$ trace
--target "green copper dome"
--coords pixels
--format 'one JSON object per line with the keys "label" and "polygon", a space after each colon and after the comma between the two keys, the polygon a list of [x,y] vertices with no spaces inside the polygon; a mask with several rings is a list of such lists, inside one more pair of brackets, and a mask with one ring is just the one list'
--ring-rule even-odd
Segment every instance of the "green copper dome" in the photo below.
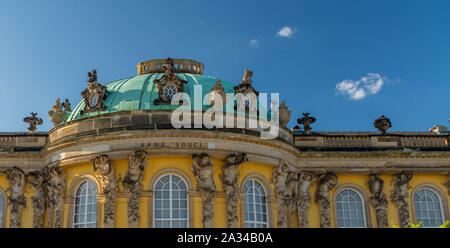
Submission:
{"label": "green copper dome", "polygon": [[[66,122],[69,122],[77,119],[104,114],[122,111],[143,110],[170,110],[177,109],[179,105],[154,105],[154,100],[158,98],[158,90],[153,80],[160,79],[165,73],[150,73],[114,81],[106,84],[106,100],[103,102],[107,110],[90,112],[82,115],[80,110],[84,110],[85,103],[83,99],[68,116]],[[186,73],[175,73],[179,79],[187,81],[184,92],[188,94],[191,98],[191,103],[193,107],[194,91],[194,85],[202,85],[202,97],[211,92],[211,88],[216,85],[217,78],[200,74]],[[221,83],[226,93],[234,93],[234,88],[235,84],[221,80]],[[203,110],[210,108],[210,105],[202,105]]]}

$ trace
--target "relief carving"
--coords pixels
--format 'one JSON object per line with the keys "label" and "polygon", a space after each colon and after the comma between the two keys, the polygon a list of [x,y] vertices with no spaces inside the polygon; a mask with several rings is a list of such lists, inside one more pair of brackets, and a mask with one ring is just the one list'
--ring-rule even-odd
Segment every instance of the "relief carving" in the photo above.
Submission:
{"label": "relief carving", "polygon": [[140,194],[142,187],[142,180],[144,176],[144,170],[147,164],[147,153],[144,151],[135,151],[129,156],[128,165],[128,169],[124,178],[122,182],[124,188],[127,194],[128,202],[128,227],[133,228],[138,228],[140,216],[139,211],[139,202]]}
{"label": "relief carving", "polygon": [[158,99],[155,99],[153,103],[156,105],[169,104],[170,106],[172,98],[176,93],[180,93],[184,92],[185,85],[187,84],[187,81],[178,78],[175,73],[176,69],[174,64],[174,60],[168,57],[166,64],[162,66],[165,70],[165,74],[159,79],[154,80],[154,84],[155,84],[158,90]]}
{"label": "relief carving", "polygon": [[[64,203],[65,193],[66,187],[65,174],[59,167],[46,167],[43,173],[47,176],[44,183],[46,187],[47,193],[47,201],[48,205],[51,209],[53,214],[48,219],[48,227],[52,227],[58,228],[62,227],[62,216],[64,209]],[[53,219],[53,223],[51,223],[51,219]]]}
{"label": "relief carving", "polygon": [[301,171],[299,174],[297,192],[296,197],[298,213],[299,227],[301,228],[305,228],[309,227],[308,219],[308,215],[309,203],[312,199],[309,189],[315,180],[314,173],[307,171]]}
{"label": "relief carving", "polygon": [[336,174],[332,172],[328,172],[321,175],[318,180],[318,185],[315,196],[315,201],[319,204],[321,224],[320,226],[323,228],[331,228],[330,213],[330,204],[329,191],[333,189],[338,184],[338,180]]}
{"label": "relief carving", "polygon": [[202,196],[203,214],[203,227],[208,228],[214,227],[214,207],[215,189],[215,185],[213,177],[213,169],[211,157],[207,153],[203,153],[198,155],[196,154],[193,155],[193,161],[192,170],[197,182],[196,190],[201,191]]}
{"label": "relief carving", "polygon": [[369,178],[369,189],[372,195],[371,200],[373,206],[376,212],[377,221],[378,227],[386,228],[388,225],[387,209],[388,203],[386,194],[383,192],[384,182],[377,174],[371,174]]}
{"label": "relief carving", "polygon": [[8,203],[10,210],[10,228],[19,228],[21,223],[21,214],[26,204],[26,199],[24,195],[25,181],[25,174],[21,169],[17,167],[12,167],[14,168],[7,169],[5,172],[7,176],[6,178],[9,184],[8,192],[9,191]]}
{"label": "relief carving", "polygon": [[104,228],[110,228],[114,227],[115,208],[116,202],[116,194],[118,191],[118,181],[115,177],[115,170],[111,160],[109,159],[107,155],[102,155],[91,160],[93,167],[94,171],[98,173],[98,177],[102,185],[103,191],[104,196],[105,194],[104,213]]}
{"label": "relief carving", "polygon": [[36,171],[28,173],[29,182],[34,192],[34,196],[32,197],[33,217],[33,228],[39,228],[43,227],[44,221],[44,214],[47,203],[46,204],[47,196],[47,190],[45,186],[45,180],[46,176],[45,173],[45,169],[40,171]]}
{"label": "relief carving", "polygon": [[224,186],[224,190],[226,194],[226,204],[227,228],[237,228],[238,217],[237,213],[238,209],[237,207],[239,190],[238,181],[240,174],[238,169],[239,165],[248,161],[246,153],[240,153],[238,154],[230,154],[226,157],[226,161],[222,168],[223,174],[220,175],[220,177]]}
{"label": "relief carving", "polygon": [[408,199],[408,192],[409,186],[408,184],[412,177],[412,173],[403,172],[394,176],[392,183],[394,184],[394,188],[391,193],[391,201],[397,204],[400,221],[400,227],[406,228],[410,222],[409,206]]}

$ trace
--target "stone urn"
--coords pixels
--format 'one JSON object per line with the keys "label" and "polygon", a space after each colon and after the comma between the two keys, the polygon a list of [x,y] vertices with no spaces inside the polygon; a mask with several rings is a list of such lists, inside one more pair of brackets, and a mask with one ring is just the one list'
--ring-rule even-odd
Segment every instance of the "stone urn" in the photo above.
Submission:
{"label": "stone urn", "polygon": [[387,130],[391,127],[392,127],[392,125],[389,118],[388,118],[383,115],[382,116],[374,121],[374,127],[378,129],[383,134],[385,134]]}
{"label": "stone urn", "polygon": [[288,110],[288,108],[285,101],[283,101],[279,107],[279,121],[282,126],[286,126],[289,123],[291,114],[291,110]]}

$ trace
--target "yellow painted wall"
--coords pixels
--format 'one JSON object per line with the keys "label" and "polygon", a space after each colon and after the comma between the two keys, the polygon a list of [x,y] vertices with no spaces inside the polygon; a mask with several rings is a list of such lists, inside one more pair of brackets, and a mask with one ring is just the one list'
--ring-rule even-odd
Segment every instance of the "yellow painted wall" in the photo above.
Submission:
{"label": "yellow painted wall", "polygon": [[[160,156],[156,157],[150,156],[148,160],[148,164],[144,172],[143,187],[143,191],[151,191],[151,187],[150,182],[155,174],[166,168],[175,168],[182,171],[189,179],[195,191],[196,185],[196,181],[192,171],[192,158],[189,156]],[[219,176],[222,172],[221,168],[224,164],[224,160],[218,159],[213,159],[214,177],[218,193],[215,202],[215,227],[226,227],[225,202],[222,185]],[[66,196],[73,195],[75,188],[70,193],[71,185],[81,176],[90,175],[95,176],[91,162],[86,162],[64,167],[67,185]],[[424,183],[431,183],[440,188],[445,196],[442,200],[446,202],[447,207],[450,203],[447,196],[447,190],[443,184],[447,179],[447,175],[414,174],[410,184],[410,194],[415,187]],[[239,186],[241,186],[244,180],[248,175],[257,174],[265,178],[265,182],[270,182],[272,174],[272,167],[251,162],[240,165],[240,171]],[[385,182],[385,186],[384,191],[389,199],[388,210],[389,224],[399,224],[399,220],[397,206],[390,202],[390,195],[393,188],[391,183],[393,175],[379,175]],[[369,175],[338,175],[339,185],[346,184],[355,184],[364,190],[366,195],[370,197],[368,185]],[[122,193],[122,196],[117,198],[115,226],[125,228],[128,226],[127,215],[127,200]],[[31,204],[31,198],[34,193],[28,182],[24,193],[27,198],[27,205],[22,214],[22,227],[32,227],[32,220],[33,214]],[[317,186],[317,180],[310,189],[313,199],[308,210],[310,227],[320,227],[320,221],[319,208],[318,204],[314,202],[314,197]],[[202,201],[200,195],[193,197],[193,227],[202,227]],[[141,197],[140,206],[140,212],[141,218],[139,223],[139,227],[149,227],[149,197]],[[116,176],[123,179],[127,171],[128,163],[126,159],[112,161],[116,170]],[[368,200],[370,207],[370,221],[372,227],[377,227],[375,211]],[[67,228],[68,218],[72,218],[69,214],[69,204],[65,205],[63,226]],[[273,203],[271,216],[272,216],[271,222],[276,228],[277,212],[277,206]],[[0,187],[6,191],[8,185],[5,174],[0,174]],[[332,203],[331,219],[333,227],[337,226],[334,219],[334,204]],[[103,201],[101,201],[100,214],[100,220],[103,220]],[[294,213],[295,227],[298,227],[297,212]],[[6,226],[9,226],[9,210],[8,208],[6,219]],[[238,202],[238,217],[240,218],[241,204]],[[330,192],[330,198],[332,199],[337,187]],[[270,184],[270,189],[272,196],[274,185]],[[99,226],[103,227],[103,221],[100,221]],[[410,210],[412,214],[412,206],[410,201]],[[121,192],[123,192],[122,186],[120,185]],[[237,225],[241,225],[240,219]],[[413,221],[411,213],[411,220]]]}

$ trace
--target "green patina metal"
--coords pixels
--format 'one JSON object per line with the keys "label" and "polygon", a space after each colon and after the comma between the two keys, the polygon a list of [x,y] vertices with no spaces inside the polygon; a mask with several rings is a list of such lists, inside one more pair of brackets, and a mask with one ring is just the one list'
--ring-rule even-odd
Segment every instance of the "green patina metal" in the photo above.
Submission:
{"label": "green patina metal", "polygon": [[[151,73],[114,81],[107,84],[107,96],[104,102],[107,109],[103,111],[95,111],[81,115],[80,111],[84,108],[84,101],[81,101],[67,117],[66,122],[88,117],[122,111],[145,110],[173,110],[180,107],[177,105],[154,105],[153,101],[158,98],[158,90],[155,84],[153,83],[155,79],[160,79],[165,73]],[[194,109],[194,85],[202,85],[202,100],[205,95],[211,92],[211,88],[215,86],[218,78],[199,74],[181,73],[176,73],[179,78],[188,82],[186,86],[185,91],[191,98],[192,109]],[[234,93],[234,88],[235,84],[222,80],[221,83],[224,88],[225,93]],[[203,112],[212,106],[202,104]]]}

